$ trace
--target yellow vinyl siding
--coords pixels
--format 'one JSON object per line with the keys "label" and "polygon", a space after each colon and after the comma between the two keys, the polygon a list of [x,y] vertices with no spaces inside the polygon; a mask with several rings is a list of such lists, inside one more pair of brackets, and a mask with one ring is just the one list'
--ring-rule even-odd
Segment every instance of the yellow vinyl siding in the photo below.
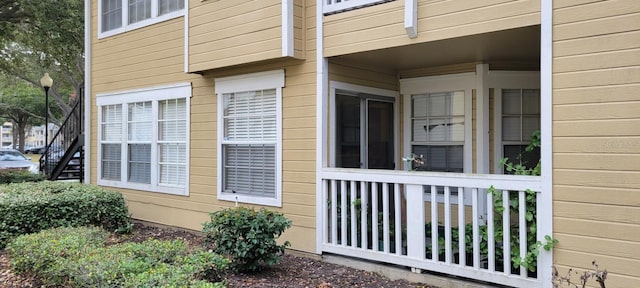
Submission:
{"label": "yellow vinyl siding", "polygon": [[[282,0],[266,0],[264,1],[191,1],[189,15],[189,71],[202,71],[279,58],[283,57]],[[306,14],[302,0],[295,0],[293,4],[293,56],[297,58],[304,58],[305,25],[303,18]]]}
{"label": "yellow vinyl siding", "polygon": [[275,0],[262,1],[211,1],[199,2],[191,1],[189,16],[189,71],[200,71],[263,60],[277,58],[282,56],[282,12],[281,1]]}
{"label": "yellow vinyl siding", "polygon": [[325,16],[325,22],[324,26],[325,40],[324,52],[326,56],[333,56],[369,50],[379,49],[469,35],[540,24],[540,0],[488,0],[476,1],[458,0],[436,1],[418,0],[418,36],[414,39],[408,38],[404,28],[404,1],[396,1],[332,15]]}
{"label": "yellow vinyl siding", "polygon": [[636,0],[576,1],[554,1],[553,70],[553,153],[554,237],[560,241],[554,252],[554,263],[560,268],[591,269],[591,261],[596,260],[601,268],[608,271],[607,285],[614,287],[635,287],[640,281],[640,222],[640,126],[640,37],[640,3]]}
{"label": "yellow vinyl siding", "polygon": [[[282,236],[283,240],[291,240],[293,249],[315,253],[315,100],[315,50],[306,51],[301,47],[315,47],[315,22],[304,22],[302,15],[315,15],[315,0],[296,0],[294,8],[296,14],[294,32],[297,43],[294,52],[310,60],[305,62],[283,59],[260,65],[227,67],[233,62],[219,62],[224,68],[211,71],[203,76],[184,73],[184,18],[179,18],[97,40],[97,7],[93,5],[92,70],[91,153],[91,182],[96,184],[98,163],[97,154],[97,108],[95,104],[95,93],[121,91],[190,81],[192,88],[192,96],[190,100],[190,139],[189,196],[180,196],[127,189],[112,189],[122,192],[126,198],[133,218],[196,230],[202,230],[201,224],[209,219],[208,213],[226,207],[233,207],[236,203],[217,200],[217,98],[214,92],[214,78],[285,68],[285,86],[283,90],[283,173],[282,194],[283,208],[271,208],[282,212],[293,221],[293,226]],[[281,34],[280,1],[260,1],[260,3],[275,8],[270,10],[255,6],[256,1],[249,1],[243,6],[226,1],[208,2],[191,1],[191,21],[192,37],[190,42],[199,45],[217,41],[222,50],[212,51],[219,59],[231,61],[242,58],[243,63],[267,59],[243,55],[252,51],[242,47],[262,46],[254,54],[266,51],[264,42],[255,41],[259,35],[246,37],[243,32],[231,38],[248,42],[232,42],[224,37],[218,40],[205,37],[208,31],[253,29],[268,31],[267,34]],[[256,27],[266,22],[252,23],[246,20],[253,12],[257,18],[267,21],[272,18],[278,18],[272,24],[278,28]],[[281,57],[281,39],[275,39],[272,46],[278,51],[268,58]],[[228,21],[229,15],[245,22],[249,26],[241,28]],[[204,8],[226,5],[226,9],[212,11]],[[230,30],[220,25],[232,24]],[[194,37],[193,31],[204,34]],[[242,48],[221,46],[221,43]],[[189,47],[198,53],[198,47]],[[267,12],[275,15],[262,15]]]}

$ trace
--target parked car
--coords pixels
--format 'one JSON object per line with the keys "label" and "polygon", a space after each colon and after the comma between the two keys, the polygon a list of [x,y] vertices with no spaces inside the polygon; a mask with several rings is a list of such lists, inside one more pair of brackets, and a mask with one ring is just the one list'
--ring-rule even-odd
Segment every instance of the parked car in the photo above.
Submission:
{"label": "parked car", "polygon": [[27,157],[19,151],[11,149],[7,149],[3,150],[0,150],[0,170],[8,169],[23,170],[27,170],[32,173],[39,173],[39,167],[37,163],[33,163],[30,158]]}
{"label": "parked car", "polygon": [[24,152],[28,154],[42,154],[44,151],[45,147],[43,146],[39,147],[30,147],[25,149]]}

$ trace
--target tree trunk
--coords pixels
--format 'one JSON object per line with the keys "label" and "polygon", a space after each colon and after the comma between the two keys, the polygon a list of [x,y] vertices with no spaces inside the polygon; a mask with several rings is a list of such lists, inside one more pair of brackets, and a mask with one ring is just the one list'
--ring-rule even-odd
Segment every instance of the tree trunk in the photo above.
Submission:
{"label": "tree trunk", "polygon": [[[26,133],[27,122],[23,122],[21,123],[17,123],[18,129],[17,128],[18,134],[18,140],[19,143],[18,150],[24,153]],[[14,135],[15,133],[16,129],[15,131],[14,129]]]}

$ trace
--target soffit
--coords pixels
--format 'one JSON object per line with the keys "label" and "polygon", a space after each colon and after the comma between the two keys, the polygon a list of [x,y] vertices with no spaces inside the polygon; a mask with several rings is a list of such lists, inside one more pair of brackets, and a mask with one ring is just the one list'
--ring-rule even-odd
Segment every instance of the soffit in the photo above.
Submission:
{"label": "soffit", "polygon": [[525,27],[455,38],[377,50],[337,56],[332,58],[354,63],[360,63],[370,66],[378,67],[397,71],[455,64],[475,62],[489,63],[493,62],[506,63],[538,63],[540,58],[540,25]]}

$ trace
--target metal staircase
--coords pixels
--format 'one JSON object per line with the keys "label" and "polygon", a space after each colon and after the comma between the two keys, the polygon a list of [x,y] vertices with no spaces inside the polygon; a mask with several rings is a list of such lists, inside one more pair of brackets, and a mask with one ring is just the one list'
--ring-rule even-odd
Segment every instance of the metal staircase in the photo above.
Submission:
{"label": "metal staircase", "polygon": [[83,178],[84,140],[82,102],[82,91],[80,92],[71,111],[61,125],[59,129],[45,148],[39,161],[41,174],[42,172],[48,180],[78,180],[83,183]]}

